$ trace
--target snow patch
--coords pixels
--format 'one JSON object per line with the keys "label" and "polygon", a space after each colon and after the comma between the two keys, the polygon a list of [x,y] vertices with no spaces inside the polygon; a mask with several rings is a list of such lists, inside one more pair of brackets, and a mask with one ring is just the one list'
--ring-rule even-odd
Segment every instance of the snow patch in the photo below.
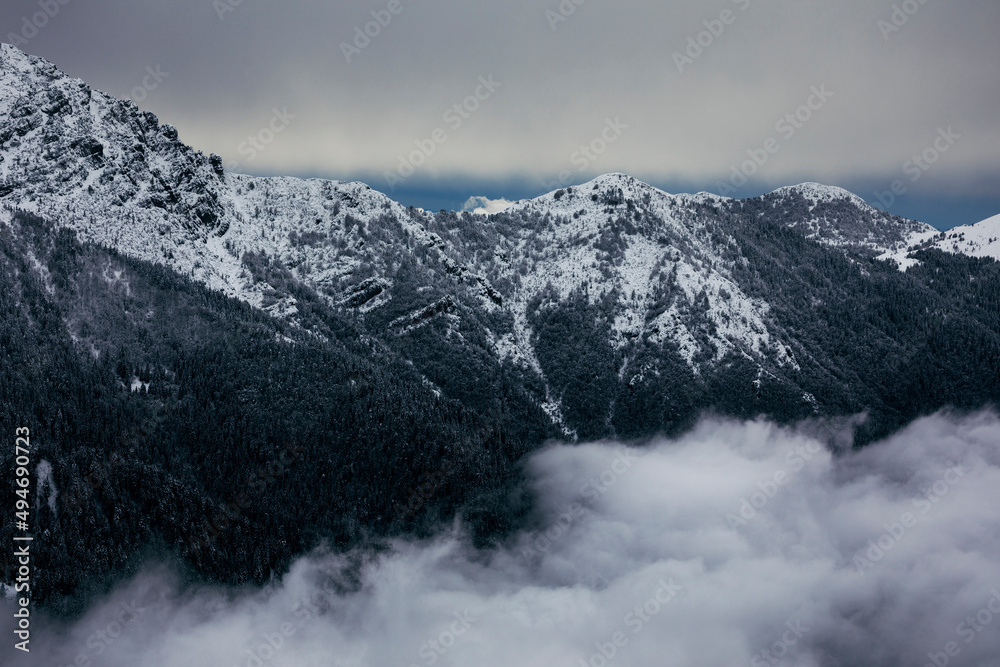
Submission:
{"label": "snow patch", "polygon": [[897,262],[901,271],[906,271],[919,262],[910,255],[919,250],[936,249],[953,254],[960,254],[980,258],[990,258],[1000,261],[1000,214],[973,225],[960,226],[941,232],[933,228],[910,235],[902,246],[888,251],[878,257],[882,260],[892,260]]}

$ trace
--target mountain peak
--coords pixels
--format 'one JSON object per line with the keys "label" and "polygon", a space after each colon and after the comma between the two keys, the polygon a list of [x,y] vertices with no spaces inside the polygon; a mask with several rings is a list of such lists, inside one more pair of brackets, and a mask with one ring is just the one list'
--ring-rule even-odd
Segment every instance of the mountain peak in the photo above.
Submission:
{"label": "mountain peak", "polygon": [[672,196],[672,194],[637,178],[621,172],[611,172],[599,176],[593,179],[589,182],[580,186],[582,188],[587,186],[603,188],[604,187],[619,187],[630,190],[634,193],[649,192],[653,192],[668,196]]}
{"label": "mountain peak", "polygon": [[785,186],[775,190],[770,194],[779,194],[796,193],[817,203],[834,201],[841,199],[847,199],[860,206],[867,207],[869,206],[861,197],[845,189],[835,186],[831,186],[814,182],[805,182],[797,185]]}
{"label": "mountain peak", "polygon": [[14,46],[5,43],[0,45],[0,115],[9,116],[18,104],[42,91],[51,92],[50,96],[54,99],[60,95],[54,89],[59,88],[66,90],[73,88],[84,90],[89,94],[90,88],[81,80],[68,76],[47,60],[24,52]]}
{"label": "mountain peak", "polygon": [[610,172],[598,176],[590,181],[591,183],[600,184],[616,184],[623,183],[627,184],[640,183],[642,182],[629,175],[622,172]]}
{"label": "mountain peak", "polygon": [[33,73],[50,77],[57,76],[66,76],[52,63],[40,57],[29,54],[12,45],[5,43],[0,43],[0,66],[3,70],[0,75],[18,72],[22,74]]}
{"label": "mountain peak", "polygon": [[8,64],[19,61],[26,62],[30,62],[30,59],[34,56],[30,56],[13,45],[6,43],[0,43],[0,63]]}
{"label": "mountain peak", "polygon": [[650,184],[622,172],[610,172],[598,176],[589,181],[576,186],[576,189],[588,191],[597,190],[605,192],[613,188],[621,189],[626,197],[634,197],[647,193],[655,193],[665,196],[671,196],[670,194]]}
{"label": "mountain peak", "polygon": [[[628,197],[647,192],[653,192],[672,197],[677,197],[693,201],[722,201],[730,198],[707,192],[701,192],[694,194],[672,194],[634,177],[622,172],[610,172],[598,176],[589,181],[569,187],[580,190],[605,190],[609,188],[621,188]],[[812,200],[814,204],[827,203],[845,199],[866,210],[872,208],[861,197],[846,189],[814,182],[805,182],[795,185],[783,186],[769,193],[773,195],[797,194],[807,199]],[[542,196],[547,197],[567,188],[562,188]]]}

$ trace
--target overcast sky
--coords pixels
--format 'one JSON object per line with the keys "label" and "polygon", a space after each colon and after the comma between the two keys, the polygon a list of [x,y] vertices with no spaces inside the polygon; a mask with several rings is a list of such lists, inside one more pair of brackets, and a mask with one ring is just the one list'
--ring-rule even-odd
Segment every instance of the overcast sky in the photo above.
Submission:
{"label": "overcast sky", "polygon": [[[817,181],[846,187],[889,210],[944,226],[973,222],[1000,212],[1000,39],[1000,4],[993,0],[688,0],[521,0],[500,3],[481,0],[50,0],[59,10],[36,32],[25,23],[42,10],[38,0],[3,0],[0,17],[3,42],[27,37],[20,46],[115,96],[130,97],[179,129],[184,142],[221,155],[242,172],[361,179],[405,202],[431,208],[460,205],[469,195],[516,198],[541,194],[562,181],[581,182],[608,171],[622,171],[673,192],[734,188],[738,194],[754,194],[792,183]],[[898,179],[906,193],[877,200]],[[400,158],[417,168],[400,183],[386,174],[407,175]],[[925,151],[934,164],[905,164]],[[755,171],[746,184],[732,170]],[[270,140],[253,148],[247,137]]]}

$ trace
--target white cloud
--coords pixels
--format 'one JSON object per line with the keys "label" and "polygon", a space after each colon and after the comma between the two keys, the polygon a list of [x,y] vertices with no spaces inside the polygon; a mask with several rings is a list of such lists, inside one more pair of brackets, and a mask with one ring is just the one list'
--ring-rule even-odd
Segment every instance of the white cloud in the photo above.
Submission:
{"label": "white cloud", "polygon": [[639,450],[608,443],[550,447],[532,457],[528,470],[537,505],[533,531],[515,535],[505,547],[488,552],[471,551],[458,528],[427,543],[397,542],[391,554],[318,555],[299,561],[283,581],[264,592],[235,594],[207,587],[178,595],[170,578],[147,573],[93,609],[64,635],[39,633],[39,650],[31,664],[67,664],[87,647],[87,637],[108,624],[124,601],[168,590],[167,601],[151,605],[99,658],[107,667],[261,666],[261,654],[278,666],[340,665],[629,666],[791,665],[805,667],[906,664],[920,666],[951,650],[950,664],[1000,665],[1000,421],[993,413],[964,417],[936,416],[917,421],[896,436],[858,452],[831,453],[826,443],[844,441],[843,428],[814,422],[792,430],[765,423],[704,422],[688,435]]}
{"label": "white cloud", "polygon": [[515,203],[502,198],[493,200],[483,196],[473,196],[468,199],[463,206],[462,211],[471,212],[478,215],[485,215],[503,212]]}

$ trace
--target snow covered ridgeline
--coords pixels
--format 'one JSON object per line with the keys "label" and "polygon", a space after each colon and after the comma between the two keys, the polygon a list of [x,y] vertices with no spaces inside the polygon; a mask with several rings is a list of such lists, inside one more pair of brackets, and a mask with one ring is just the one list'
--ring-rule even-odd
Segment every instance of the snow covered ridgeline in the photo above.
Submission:
{"label": "snow covered ridgeline", "polygon": [[[280,315],[295,313],[294,299],[264,298],[269,288],[249,279],[240,261],[247,251],[275,258],[294,270],[297,277],[333,298],[342,298],[361,282],[375,277],[387,282],[386,250],[404,235],[431,246],[460,267],[463,248],[442,246],[427,233],[429,214],[408,210],[364,185],[282,178],[262,179],[224,173],[219,158],[205,156],[179,143],[177,131],[127,102],[115,100],[58,71],[52,65],[5,45],[0,52],[0,107],[11,111],[2,167],[4,199],[76,229],[85,238],[112,246],[143,259],[166,263],[186,275]],[[689,205],[720,205],[727,200],[709,195],[672,196],[621,174],[609,174],[576,189],[597,191],[606,200],[583,202],[562,190],[514,206],[515,211],[570,217],[575,222],[535,238],[554,248],[580,235],[596,239],[614,219],[617,194],[631,215],[645,215],[661,221],[661,238],[632,234],[623,251],[627,259],[605,290],[620,288],[631,302],[616,319],[615,330],[624,337],[638,332],[643,304],[650,303],[652,273],[665,255],[662,245],[680,242],[689,252],[663,269],[675,270],[687,303],[705,291],[718,334],[712,338],[720,354],[733,340],[758,353],[771,342],[761,319],[767,305],[750,301],[721,273],[707,269],[712,250],[699,235],[705,226],[692,222]],[[595,278],[593,246],[587,258],[573,252],[534,263],[539,269],[526,279],[529,294],[552,280],[563,293]],[[846,191],[811,183],[774,192],[782,197],[792,190],[819,203],[842,199],[871,215],[872,209]],[[693,336],[678,323],[683,303],[662,314],[652,329],[677,332],[677,341],[690,359],[697,354]],[[845,220],[820,219],[794,221],[832,243],[842,239]],[[362,237],[379,219],[394,219],[402,228],[373,244]],[[531,296],[515,299],[514,311]],[[49,161],[33,165],[39,153]]]}
{"label": "snow covered ridgeline", "polygon": [[[673,196],[623,174],[607,174],[582,185],[555,191],[536,199],[518,202],[496,217],[514,220],[515,237],[503,239],[510,245],[506,255],[515,286],[510,297],[515,316],[521,318],[525,304],[550,285],[562,299],[584,287],[595,303],[611,295],[618,303],[613,322],[616,348],[642,336],[660,343],[670,340],[678,344],[685,359],[692,364],[706,353],[694,320],[703,315],[713,330],[705,339],[713,349],[707,356],[715,360],[737,348],[761,355],[775,345],[764,322],[769,305],[746,296],[730,276],[725,262],[719,257],[715,229],[697,216],[697,207],[721,206],[727,199],[706,194]],[[527,342],[528,332],[519,318],[522,343]],[[780,345],[780,363],[788,361]],[[723,243],[733,243],[732,237],[724,237]]]}
{"label": "snow covered ridgeline", "polygon": [[[380,218],[392,218],[419,243],[430,239],[406,209],[363,184],[284,178],[264,179],[226,173],[218,156],[206,156],[181,143],[176,129],[137,109],[132,102],[117,100],[67,76],[48,63],[4,44],[0,49],[0,198],[6,206],[28,210],[78,232],[81,238],[113,247],[134,257],[163,264],[223,292],[262,307],[268,287],[255,283],[241,264],[245,252],[263,254],[313,274],[305,282],[332,292],[349,287],[351,276],[362,264],[378,263],[385,246],[399,240],[391,237],[373,245],[361,238]],[[294,312],[294,302],[279,304],[275,314]]]}
{"label": "snow covered ridgeline", "polygon": [[[578,306],[604,323],[596,327],[617,382],[632,389],[674,372],[674,356],[693,376],[705,378],[735,357],[748,365],[756,379],[748,392],[756,399],[769,379],[795,377],[810,354],[787,315],[824,302],[799,303],[779,285],[764,290],[755,253],[768,252],[777,230],[790,230],[816,250],[860,257],[905,252],[934,232],[928,226],[879,212],[846,190],[810,183],[780,189],[763,197],[740,201],[708,194],[672,195],[622,174],[608,174],[581,185],[560,189],[492,215],[432,213],[404,207],[361,183],[256,177],[228,173],[217,156],[207,156],[180,143],[177,130],[136,107],[93,90],[41,60],[4,45],[0,51],[0,169],[0,204],[36,213],[91,240],[140,259],[156,262],[307,329],[312,299],[352,315],[370,335],[411,361],[424,354],[428,383],[445,382],[430,369],[439,360],[470,351],[493,362],[512,361],[543,385],[542,407],[560,424],[567,387],[551,380],[551,359],[539,359],[537,313]],[[998,234],[976,232],[948,239],[952,250],[989,253]],[[610,387],[602,400],[617,402]],[[804,386],[797,396],[814,394]]]}
{"label": "snow covered ridgeline", "polygon": [[903,244],[884,253],[879,259],[896,261],[902,271],[916,264],[917,260],[909,256],[914,252],[933,248],[949,253],[1000,260],[1000,214],[976,224],[957,227],[941,232],[932,228],[911,234]]}
{"label": "snow covered ridgeline", "polygon": [[[66,76],[47,63],[5,46],[2,50],[4,103],[14,110],[3,131],[3,200],[76,230],[82,238],[114,247],[132,256],[169,265],[180,273],[281,316],[295,317],[296,298],[256,279],[241,261],[250,253],[271,258],[289,268],[295,277],[336,303],[344,303],[363,281],[376,280],[384,286],[379,301],[364,304],[368,310],[392,299],[393,270],[400,247],[427,246],[457,279],[475,282],[484,307],[508,297],[517,322],[523,323],[523,307],[531,296],[552,280],[564,293],[586,282],[600,279],[593,244],[584,258],[574,251],[553,257],[525,257],[535,269],[516,294],[504,294],[481,276],[493,272],[487,263],[466,267],[467,248],[443,240],[430,231],[432,215],[404,208],[362,184],[282,178],[263,179],[225,173],[217,157],[203,155],[180,143],[177,131],[129,103],[112,99]],[[705,245],[672,214],[669,196],[622,175],[609,175],[589,185],[595,190],[625,184],[621,202],[650,199],[646,214],[663,221],[669,239],[632,235],[624,249],[627,259],[603,292],[617,287],[629,301],[615,318],[615,330],[623,340],[641,332],[646,307],[653,302],[652,271],[659,267],[659,279],[673,272],[685,296],[648,328],[657,336],[675,338],[690,361],[703,350],[685,323],[685,312],[703,291],[707,296],[712,321],[720,333],[710,336],[716,358],[733,341],[758,354],[771,343],[761,317],[767,305],[747,300],[725,276],[709,271]],[[613,213],[605,202],[590,202],[572,224],[533,240],[555,248],[574,235],[591,233],[597,238]],[[696,251],[695,256],[663,264],[664,245],[676,240]],[[531,210],[545,205],[554,216],[571,204],[572,196],[560,203],[554,194],[527,204]],[[512,348],[518,358],[531,360],[530,337],[518,326]],[[573,266],[586,267],[575,275]]]}

